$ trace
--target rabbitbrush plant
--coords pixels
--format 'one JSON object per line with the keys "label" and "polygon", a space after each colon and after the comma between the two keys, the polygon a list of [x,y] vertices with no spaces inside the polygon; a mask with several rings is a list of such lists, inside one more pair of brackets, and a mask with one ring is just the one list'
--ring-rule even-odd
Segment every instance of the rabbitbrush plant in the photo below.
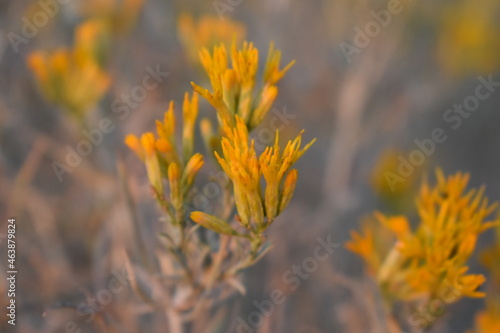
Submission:
{"label": "rabbitbrush plant", "polygon": [[[156,133],[148,132],[140,136],[128,135],[124,141],[144,163],[154,197],[163,212],[161,237],[163,249],[174,264],[154,263],[160,277],[165,297],[155,298],[140,291],[148,301],[168,309],[170,321],[180,323],[177,329],[202,310],[209,309],[229,295],[236,289],[244,293],[245,289],[238,278],[238,273],[257,262],[270,248],[264,233],[291,202],[299,172],[291,167],[314,142],[302,146],[302,132],[282,148],[277,130],[274,145],[265,148],[260,154],[256,151],[254,141],[250,137],[250,131],[261,123],[273,104],[278,92],[277,84],[294,62],[280,69],[281,54],[271,44],[265,67],[261,84],[257,85],[257,72],[259,65],[259,53],[252,43],[245,42],[240,50],[233,42],[229,55],[224,44],[214,47],[212,52],[203,48],[200,53],[200,60],[210,80],[211,91],[193,83],[194,91],[191,96],[186,92],[182,108],[182,128],[178,131],[173,101],[163,119],[156,122]],[[195,150],[195,130],[198,117],[198,93],[216,109],[218,122],[217,128],[207,119],[202,119],[200,127],[211,157],[210,161],[216,161],[225,174],[222,188],[223,192],[217,213],[211,214],[198,210],[192,205],[194,180],[207,159]]]}
{"label": "rabbitbrush plant", "polygon": [[[446,305],[455,302],[464,297],[482,298],[486,294],[479,289],[486,279],[483,275],[468,273],[467,262],[474,252],[479,235],[499,223],[498,219],[488,220],[497,207],[496,203],[490,205],[484,195],[484,188],[466,191],[469,175],[458,172],[454,175],[446,177],[439,168],[436,173],[438,183],[432,187],[425,181],[422,186],[416,204],[418,215],[418,222],[413,229],[407,216],[386,216],[380,212],[375,213],[375,221],[364,225],[362,233],[352,232],[352,241],[347,243],[347,248],[362,257],[366,264],[368,273],[374,278],[380,290],[387,316],[387,331],[397,332],[406,327],[416,330],[427,328],[433,325],[438,317],[443,314]],[[397,312],[398,305],[403,304],[408,313],[402,314]]]}

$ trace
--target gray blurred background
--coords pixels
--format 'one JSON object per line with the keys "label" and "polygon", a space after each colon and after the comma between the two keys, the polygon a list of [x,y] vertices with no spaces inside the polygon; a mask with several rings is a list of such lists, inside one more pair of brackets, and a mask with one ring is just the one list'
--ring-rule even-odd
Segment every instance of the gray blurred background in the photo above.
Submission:
{"label": "gray blurred background", "polygon": [[[66,145],[75,146],[79,139],[70,118],[60,108],[45,100],[26,61],[30,52],[71,45],[75,27],[93,13],[82,9],[83,1],[73,0],[59,6],[59,10],[33,37],[13,48],[11,33],[21,34],[24,20],[40,10],[42,1],[0,1],[0,205],[1,209],[0,236],[5,235],[7,217],[14,216],[18,219],[18,324],[14,330],[1,319],[1,332],[64,332],[64,322],[80,319],[82,332],[108,332],[105,327],[113,326],[116,332],[161,331],[161,321],[149,314],[137,319],[127,318],[135,303],[130,291],[121,293],[103,310],[104,327],[97,321],[84,323],[73,307],[97,291],[115,268],[122,267],[121,252],[129,247],[133,232],[120,187],[116,161],[124,161],[145,230],[153,239],[159,212],[149,194],[144,167],[123,145],[124,135],[151,130],[171,99],[180,102],[191,81],[208,84],[199,67],[190,60],[178,37],[177,18],[186,11],[196,18],[206,15],[243,22],[247,30],[247,39],[255,42],[263,59],[272,40],[282,52],[282,62],[298,61],[279,84],[280,92],[274,106],[276,112],[294,115],[282,132],[289,139],[304,127],[304,140],[318,139],[297,164],[299,180],[291,206],[272,226],[268,240],[276,246],[261,262],[246,271],[244,278],[248,293],[230,298],[222,332],[235,332],[238,319],[247,317],[278,287],[287,297],[255,332],[372,332],[362,296],[368,287],[361,260],[343,247],[351,229],[357,229],[361,219],[377,209],[393,214],[373,185],[373,173],[385,152],[393,150],[406,159],[417,147],[415,140],[429,139],[433,130],[441,127],[447,136],[414,172],[417,185],[425,173],[432,181],[436,165],[451,173],[459,170],[471,173],[470,186],[487,185],[486,195],[493,201],[500,199],[499,159],[500,87],[496,87],[455,130],[444,117],[448,109],[474,95],[482,77],[500,83],[500,5],[491,0],[429,1],[400,0],[398,14],[392,14],[385,27],[373,15],[387,9],[391,1],[331,0],[225,1],[225,13],[217,12],[217,1],[187,1],[145,0],[132,27],[114,37],[107,66],[113,80],[107,93],[87,116],[85,128],[94,128],[103,117],[111,117],[116,127],[81,165],[58,181],[50,164],[64,158]],[[121,121],[110,111],[113,101],[142,81],[146,67],[158,65],[170,75]],[[318,239],[329,236],[341,245],[292,291],[282,275],[313,254]],[[464,299],[448,307],[433,332],[463,332],[473,327],[474,313],[484,305],[482,300]],[[200,115],[213,117],[214,110],[204,100],[200,106]],[[478,251],[492,241],[492,233],[481,236]],[[361,43],[359,34],[374,26],[366,43]],[[0,287],[2,296],[6,289],[2,257]],[[212,164],[203,171],[200,185],[216,167]],[[473,259],[470,271],[488,274]],[[404,211],[414,218],[415,212],[408,208]],[[261,127],[266,127],[272,114]]]}

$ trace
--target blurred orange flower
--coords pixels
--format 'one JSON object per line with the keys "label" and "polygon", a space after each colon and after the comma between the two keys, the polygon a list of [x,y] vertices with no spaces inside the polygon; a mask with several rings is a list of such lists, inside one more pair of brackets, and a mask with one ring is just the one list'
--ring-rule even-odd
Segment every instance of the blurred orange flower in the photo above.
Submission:
{"label": "blurred orange flower", "polygon": [[411,230],[409,220],[404,216],[388,217],[380,213],[374,214],[379,222],[394,234],[396,243],[379,265],[379,254],[374,247],[372,231],[365,229],[363,235],[353,233],[353,240],[347,244],[348,248],[360,255],[375,272],[379,284],[383,290],[397,300],[417,300],[434,299],[449,283],[457,290],[460,297],[484,297],[484,293],[476,290],[486,279],[481,275],[465,274],[468,270],[466,263],[474,251],[479,234],[492,227],[498,225],[498,221],[485,221],[496,208],[496,204],[490,205],[484,195],[484,188],[464,192],[470,175],[459,173],[446,178],[439,168],[436,173],[438,184],[431,188],[426,182],[422,186],[417,203],[419,222],[415,230]]}
{"label": "blurred orange flower", "polygon": [[442,26],[438,36],[438,56],[441,64],[446,71],[454,75],[463,75],[479,73],[490,73],[499,68],[498,58],[500,57],[500,40],[496,32],[500,27],[498,16],[500,9],[500,5],[497,1],[483,0],[464,0],[451,3],[452,8],[447,10],[442,21]]}
{"label": "blurred orange flower", "polygon": [[74,115],[80,117],[95,106],[106,92],[111,82],[111,78],[101,67],[99,61],[99,37],[103,30],[102,21],[86,21],[78,27],[75,33],[75,44],[73,49],[60,48],[51,53],[43,51],[36,51],[30,54],[27,61],[29,66],[34,73],[44,96],[50,101],[64,108]]}

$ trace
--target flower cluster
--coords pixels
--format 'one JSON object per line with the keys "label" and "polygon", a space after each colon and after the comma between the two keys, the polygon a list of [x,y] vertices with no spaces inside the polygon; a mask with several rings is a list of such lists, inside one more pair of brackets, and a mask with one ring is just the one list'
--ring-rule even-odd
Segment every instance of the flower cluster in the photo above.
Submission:
{"label": "flower cluster", "polygon": [[223,43],[215,47],[212,53],[205,47],[200,53],[201,62],[210,80],[212,92],[192,83],[193,88],[211,104],[216,110],[221,124],[228,123],[230,127],[235,125],[235,115],[239,116],[250,130],[262,122],[277,96],[278,92],[277,83],[294,63],[294,60],[280,70],[281,52],[274,49],[273,43],[271,43],[263,75],[263,83],[258,93],[255,93],[259,60],[258,50],[254,47],[253,43],[244,42],[243,47],[239,50],[233,42],[229,58],[226,47]]}
{"label": "flower cluster", "polygon": [[[191,287],[186,300],[187,307],[193,306],[188,299],[199,300],[206,291],[211,290],[217,283],[228,282],[229,286],[235,287],[235,274],[252,265],[265,255],[271,247],[266,245],[264,232],[288,205],[293,195],[297,181],[298,173],[292,166],[309,148],[315,140],[302,147],[302,132],[282,149],[279,144],[279,135],[277,131],[274,145],[266,148],[259,156],[256,151],[254,141],[249,138],[250,124],[257,125],[266,112],[261,104],[255,102],[252,93],[258,64],[257,51],[251,43],[245,43],[242,50],[233,49],[233,68],[229,69],[220,55],[225,53],[224,46],[217,48],[213,58],[206,52],[201,54],[202,63],[210,70],[213,85],[224,80],[224,88],[216,92],[220,100],[195,85],[195,91],[191,99],[186,93],[183,106],[182,151],[176,149],[174,105],[172,101],[163,121],[157,121],[157,134],[145,133],[140,137],[128,135],[124,141],[145,164],[149,181],[159,203],[166,212],[169,218],[161,235],[167,250],[175,261],[173,270],[184,275],[186,284]],[[206,118],[200,122],[202,134],[212,140],[209,147],[226,175],[223,184],[222,206],[214,215],[199,211],[192,212],[189,217],[196,223],[190,223],[186,214],[190,191],[195,177],[203,164],[202,154],[194,154],[194,129],[198,113],[198,91],[213,104],[221,106],[218,110],[220,116],[222,137],[212,134],[211,124]],[[283,70],[279,70],[279,52],[271,50],[265,74],[266,87],[277,89],[274,85],[284,74],[289,66]],[[170,201],[164,195],[166,181],[169,185]],[[208,238],[206,229],[216,232],[217,236]],[[235,207],[238,212],[234,218],[230,218]],[[229,108],[225,103],[231,99],[234,103]],[[240,291],[245,289],[237,282]],[[223,114],[220,110],[226,110],[228,114]]]}
{"label": "flower cluster", "polygon": [[160,200],[164,201],[163,195],[164,191],[163,182],[164,179],[168,180],[170,191],[170,203],[177,212],[183,211],[183,204],[194,181],[196,175],[204,163],[202,154],[197,153],[193,154],[194,138],[194,128],[198,113],[198,97],[196,93],[190,98],[186,92],[183,104],[182,153],[178,152],[175,138],[176,134],[176,124],[174,110],[174,103],[170,102],[169,109],[165,112],[163,121],[157,121],[157,137],[151,132],[144,133],[140,138],[131,134],[126,137],[125,142],[145,164],[149,181],[157,196]]}
{"label": "flower cluster", "polygon": [[[277,131],[274,147],[267,147],[259,157],[254,148],[254,141],[249,139],[248,130],[242,118],[235,116],[236,125],[232,127],[226,122],[224,127],[225,137],[222,138],[222,156],[215,152],[216,157],[219,163],[232,182],[236,206],[238,213],[237,220],[241,225],[250,230],[255,234],[259,234],[266,229],[281,212],[286,208],[293,194],[298,176],[296,169],[289,169],[316,140],[313,140],[301,149],[301,138],[302,132],[293,140],[289,141],[282,151],[279,145],[279,136]],[[216,221],[217,218],[200,212],[194,212],[190,217],[195,221],[208,227],[206,221]],[[266,186],[264,191],[261,190],[261,179],[263,175]],[[221,232],[212,228],[215,232]],[[221,225],[221,221],[216,224]]]}
{"label": "flower cluster", "polygon": [[75,44],[72,50],[62,48],[50,53],[39,51],[32,52],[28,59],[28,64],[34,73],[45,97],[50,101],[62,107],[74,115],[80,117],[97,103],[107,91],[111,81],[110,76],[104,72],[101,66],[99,57],[104,28],[101,21],[90,20],[84,23],[77,28],[75,35]]}
{"label": "flower cluster", "polygon": [[477,291],[485,280],[483,275],[467,274],[467,262],[474,250],[479,234],[498,223],[494,221],[485,221],[496,208],[496,204],[490,205],[484,195],[484,188],[465,192],[469,177],[468,174],[459,173],[446,178],[438,168],[437,175],[438,184],[432,188],[426,183],[422,185],[420,195],[417,201],[417,207],[420,220],[417,227],[413,232],[406,216],[387,217],[380,213],[375,214],[378,221],[395,236],[396,242],[388,254],[377,252],[373,245],[373,232],[368,232],[363,235],[353,232],[353,240],[347,244],[348,248],[362,257],[369,264],[371,271],[376,273],[378,282],[384,292],[394,299],[406,301],[432,299],[439,296],[439,292],[451,284],[462,296],[473,297],[483,297],[484,293]]}

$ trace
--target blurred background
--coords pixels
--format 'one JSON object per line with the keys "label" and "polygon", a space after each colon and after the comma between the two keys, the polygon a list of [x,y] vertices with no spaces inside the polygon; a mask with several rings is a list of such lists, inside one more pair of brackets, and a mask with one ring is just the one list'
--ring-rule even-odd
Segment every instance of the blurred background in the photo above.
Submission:
{"label": "blurred background", "polygon": [[[247,0],[184,1],[176,0],[52,0],[29,1],[0,1],[0,244],[5,244],[8,217],[17,218],[17,324],[14,329],[1,318],[1,332],[164,332],[164,317],[145,308],[127,286],[105,303],[92,320],[78,306],[107,286],[109,280],[127,265],[126,254],[135,251],[133,221],[126,207],[129,199],[136,202],[146,244],[154,243],[159,211],[151,197],[144,167],[122,143],[126,134],[150,131],[173,99],[180,104],[185,91],[191,91],[191,80],[207,86],[207,79],[196,59],[197,48],[228,38],[227,29],[255,43],[263,59],[272,40],[282,52],[282,62],[298,61],[279,84],[280,93],[272,111],[253,135],[264,144],[270,144],[264,130],[278,119],[285,137],[291,138],[304,127],[304,140],[318,139],[297,165],[301,173],[291,206],[272,226],[268,239],[275,247],[262,261],[244,273],[245,295],[236,294],[224,304],[228,308],[217,330],[205,328],[200,322],[188,328],[193,332],[248,332],[238,328],[276,288],[285,294],[284,303],[276,305],[254,332],[376,332],[369,324],[374,312],[372,285],[364,273],[362,261],[343,247],[350,231],[375,210],[416,216],[413,203],[419,183],[427,175],[432,182],[437,165],[448,174],[459,170],[471,173],[470,186],[486,185],[486,195],[493,201],[500,200],[500,156],[498,152],[500,115],[500,3],[489,0],[424,1],[298,0],[253,1]],[[473,328],[475,313],[484,307],[484,299],[464,299],[448,307],[432,332],[463,332]],[[313,254],[320,236],[342,245],[296,284],[287,283],[284,275]],[[87,156],[68,161],[68,155],[95,129],[101,129],[102,138],[96,136]],[[2,251],[0,278],[0,309],[7,307],[6,259]],[[73,68],[65,62],[62,49],[80,48]],[[149,73],[157,85],[130,99]],[[217,168],[213,163],[206,163],[199,181],[200,188]],[[202,116],[214,117],[214,110],[203,100],[199,108]],[[478,253],[493,241],[493,233],[486,233],[478,245]],[[475,258],[470,264],[471,272],[489,274]],[[48,82],[46,70],[50,69],[62,75],[60,81]],[[391,189],[388,173],[401,176]],[[91,61],[84,57],[89,47],[97,57]],[[60,55],[49,60],[43,56],[59,50]],[[106,34],[99,34],[101,21],[107,24]],[[130,188],[131,198],[124,195],[124,183]],[[411,170],[401,175],[402,162]],[[200,140],[197,150],[206,155]],[[439,140],[433,133],[438,128]]]}

